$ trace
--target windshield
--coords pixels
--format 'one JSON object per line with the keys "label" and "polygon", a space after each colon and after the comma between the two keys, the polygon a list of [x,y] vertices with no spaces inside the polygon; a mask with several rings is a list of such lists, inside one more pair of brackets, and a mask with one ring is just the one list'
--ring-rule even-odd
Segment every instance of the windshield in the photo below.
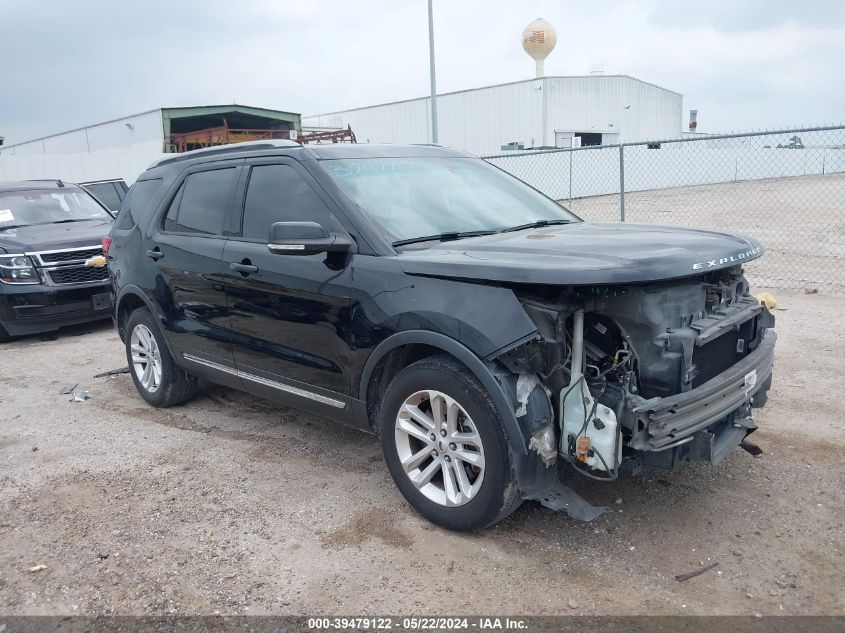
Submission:
{"label": "windshield", "polygon": [[47,224],[65,221],[101,220],[110,220],[111,216],[85,192],[80,190],[63,191],[59,190],[25,191],[0,192],[0,230],[13,227]]}
{"label": "windshield", "polygon": [[577,217],[558,204],[511,176],[479,159],[467,158],[417,157],[413,158],[375,158],[323,161],[322,165],[337,183],[363,211],[396,242],[424,236],[435,236],[444,233],[468,233],[480,231],[494,231],[538,221],[580,221]]}

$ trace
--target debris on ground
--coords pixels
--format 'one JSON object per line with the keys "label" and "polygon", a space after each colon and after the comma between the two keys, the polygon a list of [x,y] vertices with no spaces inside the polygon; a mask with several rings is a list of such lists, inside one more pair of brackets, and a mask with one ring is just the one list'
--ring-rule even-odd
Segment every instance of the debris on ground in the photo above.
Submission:
{"label": "debris on ground", "polygon": [[676,581],[680,582],[684,582],[692,578],[700,575],[711,569],[716,568],[719,564],[718,562],[714,562],[714,563],[708,566],[695,571],[675,576]]}
{"label": "debris on ground", "polygon": [[755,298],[761,303],[769,310],[773,310],[777,308],[777,301],[771,293],[766,292],[762,292],[757,294]]}
{"label": "debris on ground", "polygon": [[578,603],[573,599],[569,599],[568,601],[568,605],[570,609],[574,609],[578,608]]}
{"label": "debris on ground", "polygon": [[752,442],[744,438],[740,444],[741,448],[753,456],[757,457],[765,452],[759,446]]}
{"label": "debris on ground", "polygon": [[73,402],[83,402],[91,398],[90,392],[87,390],[81,390],[79,391],[74,391],[73,396],[71,400]]}
{"label": "debris on ground", "polygon": [[64,386],[60,391],[60,394],[65,395],[71,394],[78,386],[78,382],[73,384],[68,385]]}
{"label": "debris on ground", "polygon": [[33,573],[41,571],[47,569],[47,565],[40,564],[32,567],[28,568],[28,572]]}
{"label": "debris on ground", "polygon": [[805,288],[804,291],[805,294],[816,294],[818,293],[818,289],[816,288]]}
{"label": "debris on ground", "polygon": [[94,375],[93,378],[98,378],[111,376],[129,373],[130,370],[128,366],[127,366],[107,371]]}

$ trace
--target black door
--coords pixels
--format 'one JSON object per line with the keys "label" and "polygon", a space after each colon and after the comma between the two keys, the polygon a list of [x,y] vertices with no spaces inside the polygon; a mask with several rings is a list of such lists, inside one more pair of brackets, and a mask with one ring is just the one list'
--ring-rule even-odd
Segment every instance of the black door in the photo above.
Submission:
{"label": "black door", "polygon": [[[220,381],[240,386],[234,375],[234,358],[230,341],[230,325],[223,275],[224,226],[229,228],[236,183],[241,168],[237,165],[216,163],[213,168],[196,168],[186,175],[162,216],[155,221],[143,257],[145,266],[154,268],[153,287],[149,289],[163,310],[168,338],[175,351],[195,373],[212,376]],[[228,368],[230,379],[218,379],[220,367]]]}
{"label": "black door", "polygon": [[242,380],[250,390],[280,402],[342,420],[350,414],[348,408],[350,351],[345,335],[350,300],[348,294],[351,267],[327,254],[303,255],[273,254],[267,247],[270,227],[273,223],[287,221],[312,221],[320,223],[330,231],[345,233],[332,210],[332,202],[303,167],[293,160],[277,159],[271,163],[256,161],[244,167],[240,190],[243,203],[243,220],[224,248],[225,271],[235,360]]}

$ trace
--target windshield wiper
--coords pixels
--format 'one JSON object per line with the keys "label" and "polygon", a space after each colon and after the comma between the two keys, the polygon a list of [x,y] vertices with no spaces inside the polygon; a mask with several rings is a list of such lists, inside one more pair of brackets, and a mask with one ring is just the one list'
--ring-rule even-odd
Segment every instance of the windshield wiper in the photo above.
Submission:
{"label": "windshield wiper", "polygon": [[551,220],[539,220],[529,223],[506,228],[501,230],[500,232],[510,232],[533,228],[537,228],[556,225],[572,223],[570,220],[560,219],[553,219]]}
{"label": "windshield wiper", "polygon": [[424,236],[401,240],[392,242],[392,246],[397,247],[405,245],[430,241],[449,241],[472,237],[495,234],[498,231],[490,230],[480,230],[476,231],[471,231],[459,232],[455,231],[442,233],[434,235]]}
{"label": "windshield wiper", "polygon": [[11,229],[35,226],[40,226],[73,222],[79,222],[86,221],[89,219],[65,219],[49,222],[42,222],[26,224],[21,224],[4,226],[0,227],[0,231],[3,231]]}

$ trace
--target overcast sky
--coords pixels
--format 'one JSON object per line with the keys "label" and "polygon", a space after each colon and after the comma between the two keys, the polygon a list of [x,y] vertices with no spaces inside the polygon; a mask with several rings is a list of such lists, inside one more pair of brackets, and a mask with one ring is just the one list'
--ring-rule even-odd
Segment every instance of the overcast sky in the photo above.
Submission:
{"label": "overcast sky", "polygon": [[[427,0],[119,0],[0,0],[0,132],[9,144],[163,106],[237,103],[312,114],[425,95],[428,91]],[[705,2],[666,0],[434,0],[438,92],[451,91],[532,77],[533,61],[521,50],[521,30],[532,19],[543,16],[558,29],[558,45],[546,62],[546,75],[587,74],[592,70],[631,75],[684,94],[684,109],[699,109],[699,130],[711,132],[845,122],[845,0],[712,0]]]}

